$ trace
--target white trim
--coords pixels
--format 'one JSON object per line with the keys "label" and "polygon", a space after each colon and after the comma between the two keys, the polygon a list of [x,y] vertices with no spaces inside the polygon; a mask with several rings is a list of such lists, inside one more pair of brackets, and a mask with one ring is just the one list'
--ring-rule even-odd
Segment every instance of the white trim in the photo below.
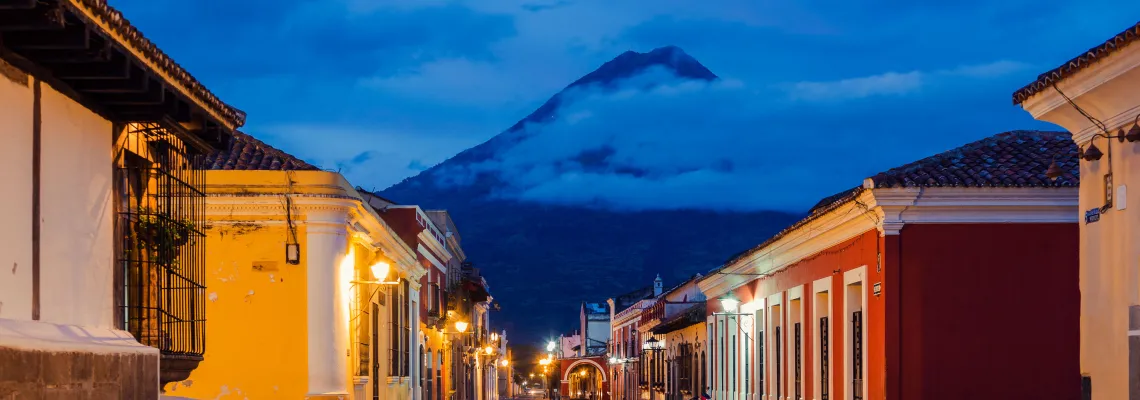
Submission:
{"label": "white trim", "polygon": [[[813,312],[812,311],[813,329],[812,341],[813,355],[813,371],[818,372],[822,363],[821,344],[821,333],[818,328],[820,319],[825,316],[829,318],[829,349],[834,349],[834,325],[835,319],[833,315],[834,294],[832,292],[832,277],[828,276],[814,281],[811,285]],[[829,362],[828,376],[829,390],[829,395],[835,393],[835,363]],[[812,392],[817,400],[821,393],[822,385],[819,374],[813,373]],[[819,314],[818,296],[822,293],[826,293],[827,301],[823,306],[826,311],[825,315]]]}
{"label": "white trim", "polygon": [[804,285],[798,285],[798,286],[791,288],[787,290],[787,295],[789,302],[793,300],[799,300],[803,298]]}
{"label": "white trim", "polygon": [[[784,317],[787,311],[784,307],[782,300],[785,293],[781,292],[770,295],[766,298],[766,324],[767,329],[766,338],[766,358],[765,367],[766,371],[773,370],[776,364],[775,337],[775,331],[776,327],[785,328]],[[766,380],[766,384],[772,389],[768,389],[768,399],[781,400],[775,394],[776,381],[780,383],[781,391],[781,396],[787,396],[787,385],[784,379],[787,368],[785,364],[781,362],[781,366],[784,373],[775,373]],[[781,329],[784,343],[786,343],[786,329]],[[771,309],[775,307],[779,307],[779,312],[775,312]],[[781,355],[786,355],[785,350],[781,350]]]}
{"label": "white trim", "polygon": [[437,257],[433,255],[431,251],[427,247],[423,245],[423,240],[421,243],[417,244],[417,249],[418,253],[422,255],[437,269],[442,272],[446,273],[445,267]]}
{"label": "white trim", "polygon": [[[788,297],[788,310],[784,314],[788,316],[786,319],[787,327],[794,329],[796,323],[800,323],[800,352],[801,358],[800,369],[801,379],[799,387],[801,395],[806,395],[807,381],[803,379],[806,375],[807,360],[803,358],[808,352],[808,346],[811,340],[804,340],[806,329],[806,302],[803,297],[804,285],[800,285],[789,289],[786,293]],[[786,367],[787,380],[790,398],[794,398],[795,389],[791,386],[794,385],[796,344],[795,339],[795,332],[785,329],[785,354],[788,360]],[[791,320],[793,303],[799,308],[795,320]]]}
{"label": "white trim", "polygon": [[[867,399],[869,387],[869,381],[867,372],[869,351],[868,347],[868,323],[870,319],[868,313],[868,303],[867,290],[869,283],[866,279],[866,273],[867,267],[865,265],[844,272],[843,303],[843,314],[845,322],[844,339],[844,349],[843,366],[845,379],[844,386],[850,387],[852,378],[850,365],[853,356],[851,342],[852,326],[850,316],[852,312],[847,300],[847,287],[857,283],[860,283],[860,294],[861,302],[859,311],[863,311],[863,327],[862,331],[863,355],[861,362],[863,366],[863,396]],[[853,400],[853,393],[849,390],[845,390],[845,399]]]}
{"label": "white trim", "polygon": [[905,224],[976,223],[1079,223],[1078,188],[939,188],[883,188],[866,190],[855,199],[807,223],[765,247],[723,268],[723,273],[714,273],[698,282],[698,286],[707,298],[715,298],[757,279],[749,274],[774,273],[809,256],[820,252],[873,229],[878,229],[881,235],[897,235]]}

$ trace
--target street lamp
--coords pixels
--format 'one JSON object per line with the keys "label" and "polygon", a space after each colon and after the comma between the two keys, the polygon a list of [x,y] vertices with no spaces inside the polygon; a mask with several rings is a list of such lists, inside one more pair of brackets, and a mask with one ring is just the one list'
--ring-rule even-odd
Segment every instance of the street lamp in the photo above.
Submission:
{"label": "street lamp", "polygon": [[720,298],[720,302],[724,311],[731,313],[736,313],[741,302],[731,293],[729,293],[724,296]]}
{"label": "street lamp", "polygon": [[546,350],[547,352],[551,352],[555,350],[556,345],[554,341],[549,341],[546,346]]}
{"label": "street lamp", "polygon": [[484,349],[487,355],[492,355],[494,351],[494,349],[492,346],[488,345]]}
{"label": "street lamp", "polygon": [[464,333],[468,327],[470,325],[466,322],[462,321],[456,321],[454,324],[455,329],[460,333]]}

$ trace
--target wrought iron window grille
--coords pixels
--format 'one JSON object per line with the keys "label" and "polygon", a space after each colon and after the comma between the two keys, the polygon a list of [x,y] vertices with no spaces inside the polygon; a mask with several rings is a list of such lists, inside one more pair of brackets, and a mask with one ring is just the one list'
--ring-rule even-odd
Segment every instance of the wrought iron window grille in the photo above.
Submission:
{"label": "wrought iron window grille", "polygon": [[130,123],[116,138],[115,172],[116,242],[116,320],[142,344],[160,349],[162,355],[200,361],[205,351],[205,243],[203,230],[205,214],[205,172],[201,167],[203,152],[184,143],[181,131],[164,123]]}

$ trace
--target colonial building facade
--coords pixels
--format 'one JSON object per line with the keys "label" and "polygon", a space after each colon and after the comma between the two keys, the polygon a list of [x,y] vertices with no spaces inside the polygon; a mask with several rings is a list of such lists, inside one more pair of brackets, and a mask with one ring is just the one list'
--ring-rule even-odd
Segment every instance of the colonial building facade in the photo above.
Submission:
{"label": "colonial building facade", "polygon": [[1041,74],[1038,79],[1013,94],[1013,100],[1037,119],[1057,124],[1071,132],[1074,142],[1081,148],[1079,212],[1083,220],[1080,224],[1080,366],[1084,379],[1084,395],[1096,399],[1140,399],[1140,247],[1134,244],[1140,234],[1140,196],[1128,196],[1128,187],[1140,187],[1140,161],[1135,142],[1140,140],[1140,94],[1136,90],[1140,82],[1140,24],[1136,24],[1059,67]]}
{"label": "colonial building facade", "polygon": [[[707,297],[709,392],[717,399],[961,399],[966,398],[1077,399],[1078,309],[1081,299],[1077,289],[1077,189],[1076,150],[1066,133],[1018,131],[1005,133],[875,175],[858,187],[824,199],[801,221],[711,273],[698,284]],[[1046,173],[1055,160],[1062,171]]]}

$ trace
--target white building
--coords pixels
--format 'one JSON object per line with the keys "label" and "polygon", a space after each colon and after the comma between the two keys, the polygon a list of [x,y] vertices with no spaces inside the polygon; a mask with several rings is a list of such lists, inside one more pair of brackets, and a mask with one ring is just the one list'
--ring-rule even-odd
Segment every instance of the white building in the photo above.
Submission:
{"label": "white building", "polygon": [[203,249],[198,223],[202,222],[202,174],[196,163],[200,155],[228,142],[233,130],[244,123],[244,114],[222,102],[133,28],[121,14],[101,1],[41,0],[5,2],[0,12],[0,132],[7,142],[0,149],[6,195],[0,207],[0,266],[0,397],[26,399],[53,398],[157,398],[161,381],[181,379],[197,366],[203,353],[204,295],[201,285]]}

